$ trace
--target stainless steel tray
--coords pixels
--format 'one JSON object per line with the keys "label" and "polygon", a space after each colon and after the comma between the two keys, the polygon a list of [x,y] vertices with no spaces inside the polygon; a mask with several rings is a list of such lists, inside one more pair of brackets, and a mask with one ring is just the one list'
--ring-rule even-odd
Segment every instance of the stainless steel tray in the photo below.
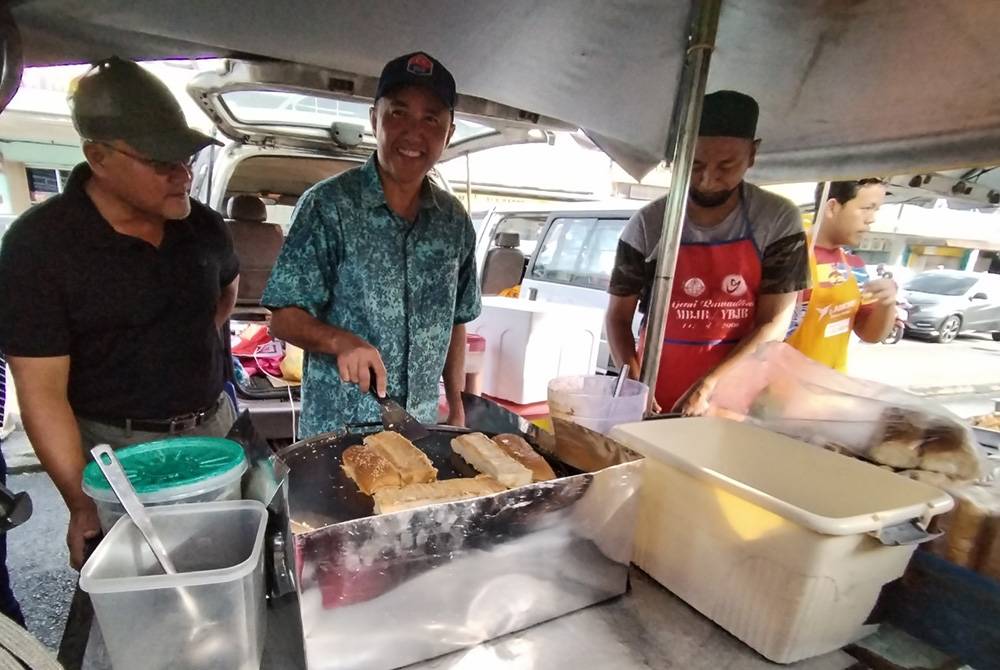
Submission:
{"label": "stainless steel tray", "polygon": [[[329,525],[373,516],[373,498],[360,491],[341,467],[343,453],[348,447],[362,443],[365,436],[379,432],[382,428],[374,426],[348,432],[324,434],[292,445],[280,452],[279,456],[289,468],[289,494],[290,514],[294,533],[309,532]],[[438,479],[442,480],[463,477],[474,477],[479,473],[451,450],[450,442],[453,438],[470,430],[440,426],[431,428],[431,435],[415,443],[430,459],[438,471]],[[552,456],[547,456],[547,460],[559,478],[580,474],[581,471],[564,464]],[[536,450],[545,455],[544,451],[535,443]],[[498,433],[486,432],[492,438]]]}
{"label": "stainless steel tray", "polygon": [[[297,523],[291,549],[295,587],[302,621],[303,643],[308,669],[386,670],[407,665],[521,629],[625,592],[635,524],[641,463],[636,454],[602,436],[585,431],[582,438],[558,443],[514,420],[513,425],[546,456],[560,477],[486,497],[373,516],[371,502],[342,474],[339,457],[344,448],[361,440],[365,432],[323,435],[295,444],[278,454],[288,471],[288,517]],[[437,427],[431,437],[419,443],[439,470],[439,478],[474,474],[462,461],[451,456],[450,441],[457,430]],[[489,434],[513,430],[502,421],[475,422],[476,413],[467,413],[471,424]]]}

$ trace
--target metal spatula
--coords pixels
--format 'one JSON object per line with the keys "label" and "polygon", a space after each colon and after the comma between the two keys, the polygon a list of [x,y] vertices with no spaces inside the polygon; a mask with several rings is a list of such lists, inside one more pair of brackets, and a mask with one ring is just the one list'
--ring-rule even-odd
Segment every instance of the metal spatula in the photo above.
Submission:
{"label": "metal spatula", "polygon": [[397,432],[412,442],[422,439],[430,435],[430,431],[414,417],[408,413],[400,403],[388,397],[379,397],[374,389],[370,391],[380,405],[382,423],[385,429]]}

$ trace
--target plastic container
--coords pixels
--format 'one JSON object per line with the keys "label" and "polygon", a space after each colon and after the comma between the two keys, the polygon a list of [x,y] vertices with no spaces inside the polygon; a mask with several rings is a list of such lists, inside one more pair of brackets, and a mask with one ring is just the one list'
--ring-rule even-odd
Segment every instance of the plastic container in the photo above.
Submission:
{"label": "plastic container", "polygon": [[123,518],[111,529],[80,572],[80,587],[89,594],[114,668],[162,670],[169,668],[224,668],[236,670],[257,670],[260,666],[265,630],[264,566],[263,547],[267,517],[266,507],[256,501],[228,501],[163,507],[149,511],[151,519],[179,573],[165,576],[130,518]]}
{"label": "plastic container", "polygon": [[551,417],[573,422],[600,433],[608,434],[614,426],[643,420],[649,388],[643,383],[626,379],[619,397],[611,397],[619,378],[598,375],[557,378],[548,384],[548,406]]}
{"label": "plastic container", "polygon": [[482,392],[487,395],[520,405],[545,402],[549,380],[562,376],[594,374],[596,367],[605,313],[601,309],[494,296],[482,298],[482,314],[467,326],[468,332],[483,336],[486,341]]}
{"label": "plastic container", "polygon": [[[248,467],[243,448],[236,442],[222,438],[194,436],[173,438],[140,444],[117,450],[116,454],[143,504],[150,507],[169,504],[241,499],[241,480]],[[95,463],[89,463],[84,471],[83,490],[95,501],[102,528],[107,533],[124,512],[108,482]]]}
{"label": "plastic container", "polygon": [[911,523],[918,520],[923,524],[952,508],[952,499],[939,490],[860,461],[749,425],[716,418],[691,418],[654,421],[618,426],[610,437],[646,456],[634,562],[660,583],[767,658],[785,664],[836,650],[874,631],[875,626],[865,626],[883,585],[902,576],[917,544],[892,545],[889,536],[897,529],[914,533],[913,543],[931,538]]}
{"label": "plastic container", "polygon": [[484,337],[473,333],[466,334],[466,346],[465,369],[465,374],[477,374],[482,372],[485,363],[486,341]]}

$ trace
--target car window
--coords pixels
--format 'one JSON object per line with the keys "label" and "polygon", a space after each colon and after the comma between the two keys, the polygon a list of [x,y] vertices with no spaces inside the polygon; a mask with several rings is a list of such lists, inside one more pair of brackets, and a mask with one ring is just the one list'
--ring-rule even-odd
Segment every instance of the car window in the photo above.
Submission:
{"label": "car window", "polygon": [[612,271],[619,238],[626,221],[625,219],[561,218],[554,220],[543,242],[532,272],[532,278],[603,290],[607,289]]}
{"label": "car window", "polygon": [[294,206],[282,204],[266,204],[267,220],[270,223],[274,223],[280,225],[284,234],[287,235],[291,225],[291,216],[294,210]]}
{"label": "car window", "polygon": [[[364,126],[366,133],[371,134],[369,112],[372,102],[357,100],[346,100],[316,96],[306,96],[287,92],[256,90],[240,90],[223,93],[221,99],[228,111],[238,123],[251,124],[320,127],[326,128],[335,122],[347,122]],[[452,145],[472,139],[491,135],[497,132],[495,128],[469,119],[455,118],[456,129],[451,140]]]}
{"label": "car window", "polygon": [[584,245],[596,221],[592,218],[560,218],[554,220],[547,233],[532,272],[532,278],[569,283],[579,264]]}
{"label": "car window", "polygon": [[905,290],[947,296],[959,296],[965,294],[976,282],[977,278],[943,274],[927,273],[918,275],[906,284]]}
{"label": "car window", "polygon": [[977,283],[974,290],[977,293],[985,293],[990,301],[995,300],[1000,292],[1000,284],[995,276],[991,275],[985,275]]}
{"label": "car window", "polygon": [[347,121],[353,121],[362,125],[370,124],[370,119],[368,114],[368,110],[365,106],[354,103],[350,103],[336,99],[320,98],[313,98],[318,111]]}
{"label": "car window", "polygon": [[239,90],[222,94],[222,102],[236,121],[241,123],[275,125],[293,125],[326,127],[335,122],[350,122],[364,125],[367,132],[371,132],[368,112],[372,103],[301,95],[275,91]]}
{"label": "car window", "polygon": [[496,236],[500,233],[515,233],[519,235],[519,249],[526,257],[530,257],[535,251],[546,221],[546,215],[541,214],[536,216],[513,214],[505,216],[497,223],[492,232],[489,247],[494,249]]}
{"label": "car window", "polygon": [[586,264],[583,269],[586,276],[591,286],[604,290],[608,288],[620,237],[627,220],[623,219],[602,219],[596,224],[589,247],[590,251]]}

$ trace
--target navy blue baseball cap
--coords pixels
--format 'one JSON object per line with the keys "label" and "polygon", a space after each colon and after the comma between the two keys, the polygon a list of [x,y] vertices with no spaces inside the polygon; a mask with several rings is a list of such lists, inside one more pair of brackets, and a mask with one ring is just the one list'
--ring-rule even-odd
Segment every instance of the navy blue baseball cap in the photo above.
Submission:
{"label": "navy blue baseball cap", "polygon": [[422,86],[430,89],[450,110],[454,110],[456,102],[456,87],[454,77],[438,60],[423,52],[414,52],[391,60],[385,65],[378,82],[375,98],[376,101],[394,89],[404,86]]}

